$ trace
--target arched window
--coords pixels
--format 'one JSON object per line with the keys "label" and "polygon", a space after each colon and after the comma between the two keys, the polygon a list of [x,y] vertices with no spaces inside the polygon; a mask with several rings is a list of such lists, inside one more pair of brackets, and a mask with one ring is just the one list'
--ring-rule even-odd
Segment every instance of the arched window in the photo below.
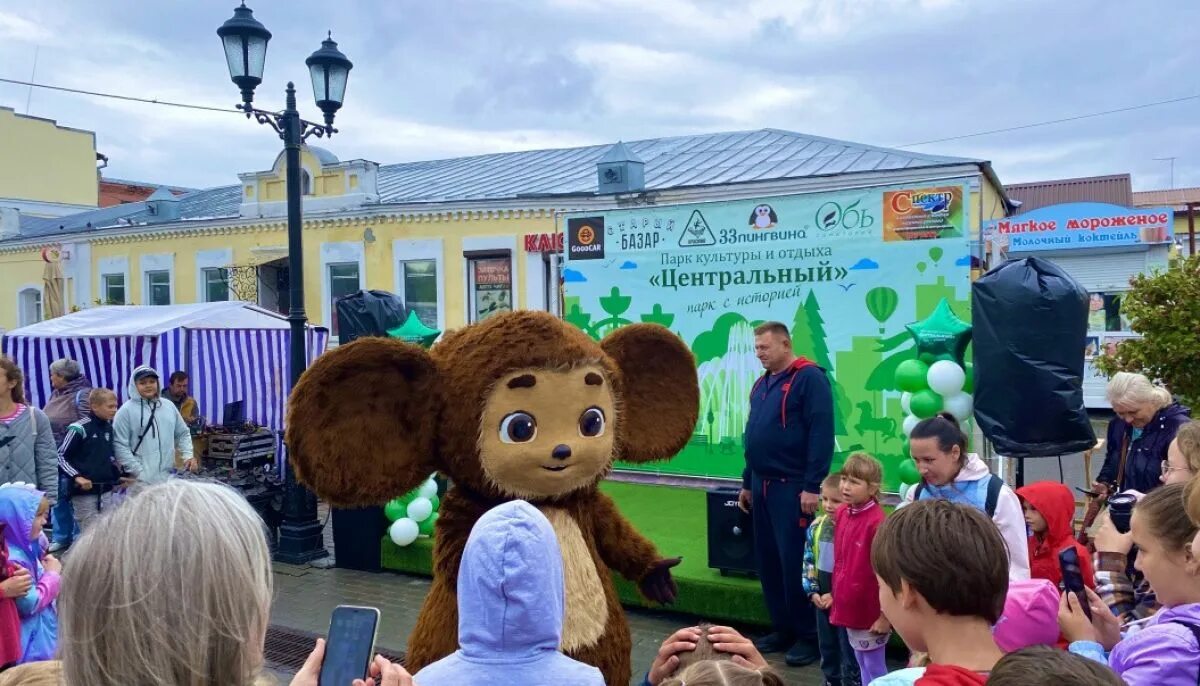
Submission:
{"label": "arched window", "polygon": [[307,170],[301,168],[301,189],[302,195],[307,196],[312,195],[312,184],[311,177]]}
{"label": "arched window", "polygon": [[18,295],[19,315],[19,326],[27,326],[42,321],[42,293],[38,288],[28,287],[21,290]]}

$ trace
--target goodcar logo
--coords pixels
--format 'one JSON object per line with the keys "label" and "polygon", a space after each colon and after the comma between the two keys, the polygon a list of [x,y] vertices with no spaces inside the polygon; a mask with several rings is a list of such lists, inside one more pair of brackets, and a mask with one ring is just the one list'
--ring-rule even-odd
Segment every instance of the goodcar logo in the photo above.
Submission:
{"label": "goodcar logo", "polygon": [[588,259],[604,259],[604,217],[589,217],[568,219],[568,258],[577,260]]}

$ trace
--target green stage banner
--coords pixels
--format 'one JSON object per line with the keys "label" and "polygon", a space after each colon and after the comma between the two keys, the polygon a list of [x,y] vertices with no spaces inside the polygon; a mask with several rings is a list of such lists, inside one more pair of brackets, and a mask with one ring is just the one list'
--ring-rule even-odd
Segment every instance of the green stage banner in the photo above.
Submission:
{"label": "green stage banner", "polygon": [[863,449],[881,459],[886,469],[885,485],[895,488],[903,449],[901,395],[893,382],[897,365],[916,356],[914,341],[903,325],[928,316],[944,299],[960,318],[970,321],[969,179],[956,179],[917,186],[892,186],[720,202],[635,208],[564,215],[561,227],[565,236],[564,319],[598,339],[620,326],[638,321],[660,323],[680,335],[696,355],[701,392],[699,421],[689,445],[669,463],[617,466],[622,469],[711,477],[740,477],[744,462],[742,441],[750,389],[763,371],[754,351],[753,327],[766,320],[780,320],[791,328],[795,352],[815,361],[831,374],[835,397],[837,464],[850,452]]}

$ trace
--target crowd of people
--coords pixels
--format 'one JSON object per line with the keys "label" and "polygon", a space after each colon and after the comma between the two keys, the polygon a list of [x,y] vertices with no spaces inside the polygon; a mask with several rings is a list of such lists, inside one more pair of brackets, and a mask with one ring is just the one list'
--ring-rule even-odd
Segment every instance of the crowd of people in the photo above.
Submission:
{"label": "crowd of people", "polygon": [[[645,686],[784,684],[762,655],[785,651],[788,664],[820,664],[827,686],[949,686],[983,684],[1120,684],[1165,686],[1200,683],[1200,424],[1163,389],[1139,374],[1116,374],[1107,391],[1116,415],[1109,428],[1106,461],[1092,490],[1099,500],[1125,493],[1135,499],[1128,528],[1105,511],[1087,539],[1076,528],[1077,505],[1071,489],[1059,482],[1037,482],[1013,490],[972,452],[958,421],[948,413],[924,419],[910,431],[909,449],[921,478],[890,514],[882,503],[883,465],[869,453],[853,453],[831,474],[832,393],[822,369],[793,355],[785,326],[770,322],[756,331],[756,348],[767,372],[751,392],[742,508],[752,514],[761,580],[774,631],[754,641],[730,627],[700,623],[668,635],[642,677]],[[166,393],[152,368],[134,370],[123,406],[111,390],[93,388],[70,359],[51,364],[52,396],[43,411],[25,403],[22,370],[0,356],[0,651],[0,684],[265,684],[264,650],[273,578],[263,522],[242,496],[223,485],[170,478],[174,471],[194,467],[185,377],[174,377]],[[570,659],[560,651],[565,613],[563,560],[552,525],[536,507],[518,499],[488,511],[469,534],[457,580],[459,650],[413,675],[378,656],[356,686],[510,683],[600,685],[604,680],[596,668]],[[316,685],[325,647],[320,640],[292,685]],[[909,652],[908,665],[892,671],[887,658],[895,633]],[[71,561],[65,570],[52,552],[69,548]],[[53,519],[53,544],[41,531]]]}

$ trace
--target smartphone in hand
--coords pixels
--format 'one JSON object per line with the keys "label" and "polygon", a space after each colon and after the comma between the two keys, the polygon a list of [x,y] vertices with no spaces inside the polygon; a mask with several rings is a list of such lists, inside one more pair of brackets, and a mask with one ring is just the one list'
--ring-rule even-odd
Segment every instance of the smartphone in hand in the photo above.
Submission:
{"label": "smartphone in hand", "polygon": [[1064,586],[1067,591],[1075,594],[1084,613],[1088,619],[1092,620],[1092,612],[1087,594],[1079,558],[1076,550],[1073,546],[1063,549],[1059,554],[1059,562],[1062,573]]}
{"label": "smartphone in hand", "polygon": [[346,686],[356,679],[367,679],[370,662],[374,655],[380,611],[376,608],[341,605],[334,609],[326,642],[326,650],[318,681],[319,686]]}

